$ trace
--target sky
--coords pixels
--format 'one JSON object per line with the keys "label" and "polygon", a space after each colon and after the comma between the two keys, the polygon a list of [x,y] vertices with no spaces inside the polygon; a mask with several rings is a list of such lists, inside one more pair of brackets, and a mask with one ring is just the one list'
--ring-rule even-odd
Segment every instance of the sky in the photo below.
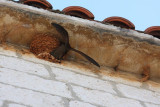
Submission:
{"label": "sky", "polygon": [[108,17],[115,16],[123,17],[129,20],[135,25],[135,29],[138,30],[144,31],[147,28],[153,26],[160,26],[160,0],[46,0],[51,3],[53,7],[53,9],[57,9],[62,10],[66,7],[71,6],[79,6],[83,7],[87,9],[94,14],[95,18],[95,20],[102,21],[106,18]]}

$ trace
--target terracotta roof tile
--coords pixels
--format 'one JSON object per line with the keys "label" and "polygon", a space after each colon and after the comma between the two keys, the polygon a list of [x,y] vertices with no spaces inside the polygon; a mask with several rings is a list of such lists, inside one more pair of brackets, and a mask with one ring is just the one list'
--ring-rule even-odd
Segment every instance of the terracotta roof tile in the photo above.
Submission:
{"label": "terracotta roof tile", "polygon": [[109,17],[103,20],[103,22],[111,23],[112,24],[116,26],[118,26],[124,28],[131,29],[135,29],[135,27],[133,23],[126,19],[121,17],[113,16],[115,17]]}
{"label": "terracotta roof tile", "polygon": [[158,38],[160,38],[160,26],[152,26],[148,28],[144,31],[144,32],[148,34],[152,35]]}
{"label": "terracotta roof tile", "polygon": [[67,7],[62,10],[64,13],[69,15],[78,17],[86,19],[93,20],[94,19],[94,15],[88,10],[82,7],[78,6],[70,6],[68,7]]}
{"label": "terracotta roof tile", "polygon": [[46,9],[52,9],[52,6],[48,1],[44,0],[24,0],[23,3],[29,5],[41,8]]}

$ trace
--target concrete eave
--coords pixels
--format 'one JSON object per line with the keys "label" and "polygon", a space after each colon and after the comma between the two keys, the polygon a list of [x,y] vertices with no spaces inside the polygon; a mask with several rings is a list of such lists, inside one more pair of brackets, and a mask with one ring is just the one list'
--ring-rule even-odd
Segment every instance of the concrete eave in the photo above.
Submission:
{"label": "concrete eave", "polygon": [[[145,34],[132,30],[125,29],[117,27],[111,25],[107,25],[96,22],[65,15],[56,13],[50,12],[46,10],[36,8],[3,0],[0,0],[0,29],[2,29],[1,36],[1,42],[5,42],[19,46],[29,48],[29,45],[33,39],[34,35],[40,33],[54,33],[54,35],[59,35],[57,31],[51,26],[51,22],[57,23],[63,26],[69,32],[70,43],[72,47],[82,51],[92,57],[102,66],[100,69],[107,67],[113,67],[117,66],[118,70],[127,72],[135,74],[143,74],[145,66],[149,66],[150,73],[151,79],[160,78],[159,66],[160,68],[160,49],[159,44],[160,46],[160,40],[150,35]],[[77,54],[73,52],[69,52],[67,55],[67,59],[77,62],[82,61],[87,61]],[[97,71],[97,68],[93,66],[89,67],[95,69],[91,71]]]}

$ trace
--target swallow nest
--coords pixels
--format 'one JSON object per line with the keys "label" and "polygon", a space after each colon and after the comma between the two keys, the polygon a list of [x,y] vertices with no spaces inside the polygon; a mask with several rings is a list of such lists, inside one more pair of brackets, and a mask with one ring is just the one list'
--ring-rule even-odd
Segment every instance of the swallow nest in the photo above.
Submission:
{"label": "swallow nest", "polygon": [[54,36],[50,34],[39,34],[38,36],[37,34],[31,43],[30,46],[30,51],[35,54],[38,55],[42,53],[49,53],[55,49],[60,45],[60,43],[58,39],[59,38],[57,38]]}

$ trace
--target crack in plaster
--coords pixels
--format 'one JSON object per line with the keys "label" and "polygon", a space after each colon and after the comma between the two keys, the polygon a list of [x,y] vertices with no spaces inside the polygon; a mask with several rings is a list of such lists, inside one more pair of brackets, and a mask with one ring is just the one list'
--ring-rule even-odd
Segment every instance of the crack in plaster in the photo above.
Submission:
{"label": "crack in plaster", "polygon": [[117,96],[121,97],[125,97],[118,89],[115,82],[110,82],[113,87],[113,90],[116,92]]}
{"label": "crack in plaster", "polygon": [[52,71],[51,67],[47,65],[43,65],[44,67],[48,72],[50,76],[49,79],[53,80],[57,80],[55,78],[56,76]]}
{"label": "crack in plaster", "polygon": [[81,100],[76,94],[73,90],[72,86],[70,84],[66,83],[67,87],[68,85],[68,89],[71,93],[72,97],[76,100],[82,101]]}

